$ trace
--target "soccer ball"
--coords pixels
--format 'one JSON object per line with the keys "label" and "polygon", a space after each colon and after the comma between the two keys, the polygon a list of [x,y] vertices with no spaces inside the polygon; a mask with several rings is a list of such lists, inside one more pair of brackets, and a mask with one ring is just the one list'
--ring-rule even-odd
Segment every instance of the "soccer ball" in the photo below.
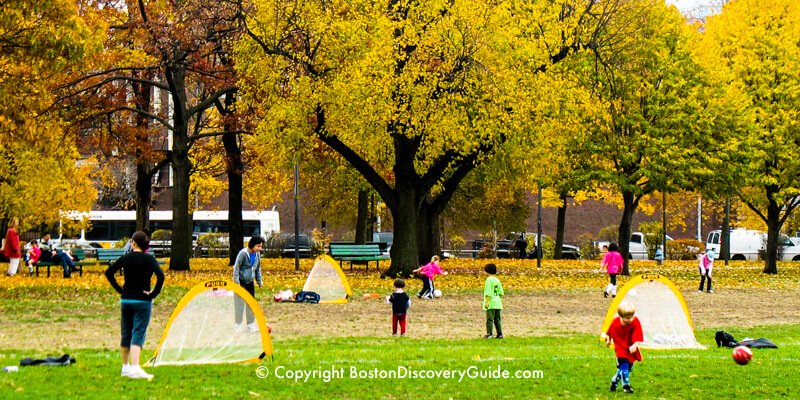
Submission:
{"label": "soccer ball", "polygon": [[273,297],[274,301],[276,302],[280,302],[282,297],[281,294],[282,293],[275,293]]}
{"label": "soccer ball", "polygon": [[442,294],[441,290],[437,289],[435,291],[434,289],[433,295],[435,298],[439,298],[443,295]]}
{"label": "soccer ball", "polygon": [[743,346],[739,346],[734,348],[732,352],[732,357],[735,362],[740,365],[745,365],[749,363],[752,358],[753,354],[750,348]]}

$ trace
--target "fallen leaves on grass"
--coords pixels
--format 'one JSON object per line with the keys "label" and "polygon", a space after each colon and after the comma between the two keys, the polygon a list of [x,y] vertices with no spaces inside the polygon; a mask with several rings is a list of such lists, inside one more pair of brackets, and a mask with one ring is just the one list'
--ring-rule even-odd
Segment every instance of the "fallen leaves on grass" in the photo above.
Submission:
{"label": "fallen leaves on grass", "polygon": [[[507,290],[547,288],[568,289],[595,288],[604,286],[608,280],[607,274],[600,269],[597,261],[569,260],[543,260],[541,268],[537,268],[535,260],[491,260],[454,259],[443,261],[442,266],[450,274],[437,277],[435,282],[438,289],[461,291],[482,289],[486,275],[482,270],[489,261],[497,265],[499,278]],[[800,262],[779,263],[779,273],[775,275],[762,274],[763,264],[759,262],[731,262],[727,267],[721,262],[716,262],[714,271],[715,287],[766,288],[779,289],[800,288]],[[69,279],[60,278],[60,274],[54,274],[50,277],[21,275],[0,278],[0,287],[8,289],[46,287],[89,289],[109,286],[102,266],[87,266],[82,277],[76,275]],[[266,287],[275,291],[287,288],[297,291],[301,289],[308,273],[313,266],[313,260],[306,259],[300,260],[300,271],[295,271],[294,259],[263,259],[264,282]],[[208,280],[229,278],[233,268],[227,265],[227,259],[192,259],[190,271],[172,271],[165,269],[166,285],[188,288]],[[699,279],[696,269],[696,261],[670,261],[660,266],[652,261],[632,261],[630,274],[655,273],[665,275],[679,286],[694,285]],[[365,291],[390,291],[392,287],[391,279],[381,279],[379,273],[373,268],[366,272],[363,266],[353,266],[352,270],[345,265],[344,272],[357,295]],[[620,280],[623,284],[628,278],[621,275]],[[417,287],[412,278],[411,286]]]}

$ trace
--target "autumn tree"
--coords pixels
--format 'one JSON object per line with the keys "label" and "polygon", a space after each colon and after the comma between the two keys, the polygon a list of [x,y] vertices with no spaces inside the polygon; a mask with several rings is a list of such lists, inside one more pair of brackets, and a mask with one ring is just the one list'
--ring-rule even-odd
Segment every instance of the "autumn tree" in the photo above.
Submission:
{"label": "autumn tree", "polygon": [[800,5],[796,1],[784,0],[757,1],[751,0],[738,0],[725,5],[721,14],[709,18],[699,49],[706,65],[720,74],[729,86],[743,94],[746,102],[740,118],[747,123],[743,136],[733,139],[739,145],[729,149],[731,158],[737,156],[744,161],[736,165],[738,184],[734,189],[736,194],[767,226],[767,241],[764,273],[777,274],[777,252],[780,232],[784,224],[800,204],[800,131],[796,122],[800,116],[800,77],[797,72],[800,68]]}
{"label": "autumn tree", "polygon": [[[588,136],[585,156],[593,161],[598,169],[591,176],[602,185],[607,185],[620,193],[622,198],[622,215],[618,235],[622,254],[628,253],[633,216],[642,199],[657,190],[676,190],[690,187],[695,179],[708,173],[707,167],[701,162],[703,154],[713,149],[713,125],[718,116],[709,104],[704,71],[692,60],[689,46],[694,28],[686,23],[677,10],[660,3],[647,0],[627,1],[612,19],[607,30],[592,50],[589,62],[580,67],[601,108],[586,130]],[[626,257],[623,273],[630,273]]]}
{"label": "autumn tree", "polygon": [[[169,163],[172,167],[173,189],[172,209],[173,215],[170,269],[184,270],[189,268],[189,260],[192,250],[192,226],[189,202],[192,167],[190,152],[194,143],[201,138],[239,133],[226,117],[231,113],[234,97],[227,96],[236,93],[235,78],[224,44],[234,39],[238,28],[237,8],[226,2],[211,3],[196,1],[169,3],[140,0],[128,2],[124,7],[98,7],[121,14],[109,35],[121,36],[113,42],[117,53],[131,52],[134,57],[121,57],[101,69],[89,71],[66,87],[63,99],[73,101],[81,96],[96,94],[109,102],[90,109],[90,115],[81,118],[96,121],[106,119],[109,134],[121,132],[119,121],[139,121],[131,129],[140,145],[133,145],[135,155],[147,148],[146,139],[147,132],[169,132],[171,136],[171,147],[157,164]],[[169,105],[164,109],[149,107],[149,96],[154,90],[166,94],[164,101]],[[147,213],[147,198],[137,205],[143,213]],[[151,184],[149,178],[144,176],[142,190]],[[230,169],[235,171],[239,165],[233,160]]]}
{"label": "autumn tree", "polygon": [[345,158],[382,198],[395,220],[390,275],[407,274],[430,252],[420,250],[420,244],[438,241],[438,220],[462,180],[514,134],[526,134],[517,127],[537,98],[531,77],[546,72],[550,65],[562,60],[594,32],[596,1],[540,2],[431,1],[413,2],[392,0],[384,3],[258,0],[254,11],[247,16],[249,40],[241,43],[238,63],[247,82],[245,90],[248,101],[261,112],[264,121],[258,134],[286,137],[286,142],[297,142],[298,137],[315,136]]}
{"label": "autumn tree", "polygon": [[88,210],[96,194],[88,175],[91,159],[76,165],[79,156],[73,139],[65,134],[61,115],[49,111],[53,100],[53,89],[61,83],[60,79],[72,68],[94,54],[99,48],[98,32],[93,30],[79,14],[75,3],[56,0],[41,1],[11,0],[3,3],[0,21],[0,93],[4,100],[0,105],[0,156],[4,160],[0,165],[0,218],[20,217],[25,228],[58,221],[62,209]]}

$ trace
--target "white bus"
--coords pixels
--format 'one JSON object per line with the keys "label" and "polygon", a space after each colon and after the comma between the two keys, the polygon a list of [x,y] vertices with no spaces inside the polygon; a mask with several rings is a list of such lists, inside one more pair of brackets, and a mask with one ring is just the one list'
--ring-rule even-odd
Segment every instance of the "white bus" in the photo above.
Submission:
{"label": "white bus", "polygon": [[[87,213],[75,212],[66,212],[67,218],[77,221],[86,219],[92,224],[88,230],[81,230],[80,234],[73,238],[64,238],[70,241],[74,240],[76,244],[94,247],[112,247],[122,239],[131,237],[136,229],[136,216],[135,211],[91,211]],[[261,236],[266,237],[280,230],[279,212],[275,211],[249,211],[242,211],[243,227],[246,242],[253,236]],[[228,210],[221,211],[194,211],[193,216],[193,235],[195,239],[204,233],[228,233]],[[150,211],[150,222],[151,232],[158,230],[172,230],[172,211]]]}

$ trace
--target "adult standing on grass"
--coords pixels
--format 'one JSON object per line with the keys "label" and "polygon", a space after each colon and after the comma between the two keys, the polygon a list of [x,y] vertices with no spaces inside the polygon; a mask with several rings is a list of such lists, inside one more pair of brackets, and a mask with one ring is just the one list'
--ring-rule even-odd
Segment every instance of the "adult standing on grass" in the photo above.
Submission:
{"label": "adult standing on grass", "polygon": [[[152,307],[152,300],[157,297],[161,290],[164,282],[164,274],[153,256],[144,252],[149,246],[149,239],[143,231],[136,231],[132,238],[132,245],[133,251],[120,257],[106,270],[105,275],[112,286],[121,296],[121,350],[122,366],[121,375],[134,379],[152,379],[153,375],[149,374],[143,370],[139,363],[141,353],[150,319]],[[124,286],[120,286],[115,277],[116,273],[123,269],[124,279]],[[156,274],[156,286],[151,290],[151,277]]]}
{"label": "adult standing on grass", "polygon": [[9,266],[7,272],[8,277],[16,275],[22,255],[18,230],[19,221],[18,218],[12,218],[6,234],[2,250],[4,255],[9,259]]}
{"label": "adult standing on grass", "polygon": [[[265,241],[261,236],[253,236],[248,243],[248,246],[240,251],[237,256],[234,265],[232,279],[255,298],[255,290],[254,283],[258,284],[259,288],[263,288],[263,283],[260,259],[261,252]],[[243,315],[246,311],[247,329],[252,332],[257,332],[258,328],[255,322],[255,317],[250,307],[245,307],[245,302],[237,295],[234,296],[235,316],[235,328],[238,332],[245,329],[242,325]]]}

